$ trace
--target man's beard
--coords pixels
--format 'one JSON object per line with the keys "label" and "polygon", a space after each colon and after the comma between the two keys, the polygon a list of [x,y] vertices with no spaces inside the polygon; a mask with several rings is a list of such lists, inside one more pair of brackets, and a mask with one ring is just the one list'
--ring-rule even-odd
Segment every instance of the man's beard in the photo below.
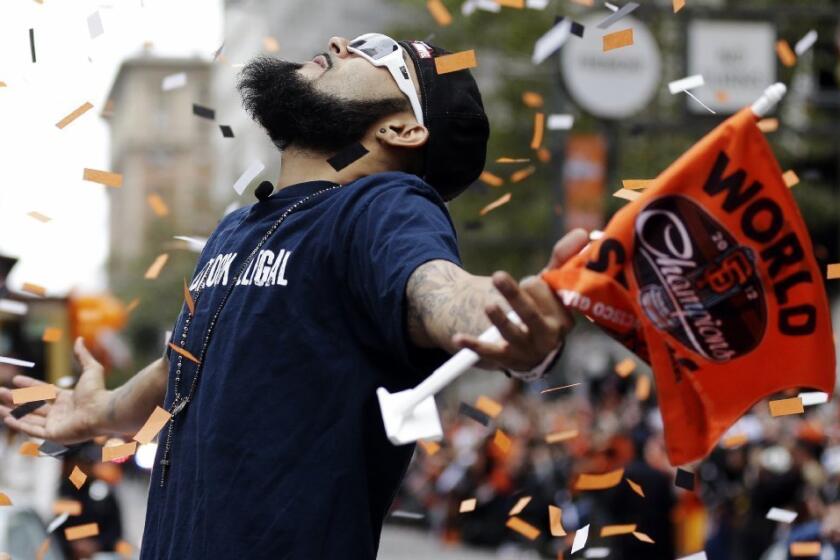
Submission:
{"label": "man's beard", "polygon": [[384,117],[405,110],[407,105],[404,99],[393,98],[377,100],[347,100],[319,91],[296,71],[303,65],[269,57],[257,57],[248,63],[242,70],[237,86],[242,98],[243,106],[253,119],[266,130],[274,144],[281,150],[291,146],[323,153],[334,153],[361,140],[373,124]]}

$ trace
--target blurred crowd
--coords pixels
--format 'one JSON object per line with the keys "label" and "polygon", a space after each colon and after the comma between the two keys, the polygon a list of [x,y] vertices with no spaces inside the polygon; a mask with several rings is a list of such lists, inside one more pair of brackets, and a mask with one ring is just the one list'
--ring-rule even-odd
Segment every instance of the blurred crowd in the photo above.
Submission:
{"label": "blurred crowd", "polygon": [[[504,557],[556,557],[568,553],[575,530],[590,523],[587,558],[669,560],[705,549],[709,560],[787,560],[790,541],[822,541],[822,555],[807,558],[840,558],[840,428],[837,401],[808,408],[803,416],[771,417],[765,400],[739,421],[704,462],[684,467],[695,473],[695,492],[675,487],[676,470],[667,462],[661,421],[653,392],[639,391],[639,378],[647,374],[637,372],[624,378],[615,373],[611,367],[573,387],[541,393],[548,385],[511,383],[505,391],[492,397],[505,408],[485,425],[460,412],[460,403],[451,403],[442,410],[445,432],[441,448],[420,445],[389,519],[394,523],[419,523],[433,530],[443,541],[498,548]],[[643,498],[624,479],[616,486],[605,490],[580,492],[572,489],[579,473],[603,473],[624,467],[624,476],[642,487]],[[522,497],[532,497],[518,516],[541,531],[533,541],[505,526],[511,509]],[[645,543],[631,534],[601,538],[601,526],[633,523],[655,543]],[[550,536],[548,505],[560,506],[566,538]],[[792,525],[770,520],[765,517],[772,506],[797,512]],[[498,428],[513,441],[507,453],[493,442]],[[547,444],[546,435],[578,430],[576,437]],[[459,513],[461,501],[476,498],[476,510]]]}

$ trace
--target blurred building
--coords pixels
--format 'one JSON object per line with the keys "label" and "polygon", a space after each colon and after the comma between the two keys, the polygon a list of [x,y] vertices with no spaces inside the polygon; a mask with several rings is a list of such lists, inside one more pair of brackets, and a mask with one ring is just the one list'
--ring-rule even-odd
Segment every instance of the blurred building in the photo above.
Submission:
{"label": "blurred building", "polygon": [[[112,286],[120,283],[120,272],[129,264],[160,248],[161,243],[175,233],[186,235],[207,235],[218,221],[220,204],[213,199],[211,190],[214,168],[212,136],[223,136],[216,122],[193,115],[193,103],[208,107],[210,95],[211,62],[197,59],[160,58],[146,55],[124,61],[118,72],[108,97],[109,101],[103,114],[110,124],[111,142],[111,170],[123,174],[122,188],[108,190],[110,201],[110,234],[109,277]],[[164,78],[181,73],[187,78],[182,86],[164,91],[162,85]],[[149,195],[156,195],[166,208],[149,200]]]}
{"label": "blurred building", "polygon": [[[214,177],[214,191],[217,196],[230,201],[237,198],[232,186],[238,177],[257,159],[264,164],[265,169],[260,178],[275,182],[279,171],[280,160],[278,152],[266,135],[242,109],[238,92],[235,87],[237,74],[242,65],[254,56],[265,54],[295,61],[309,60],[316,54],[327,50],[327,41],[334,35],[351,38],[366,32],[387,31],[387,25],[399,11],[399,7],[385,0],[359,0],[348,3],[331,0],[285,0],[281,2],[266,0],[226,0],[224,4],[225,43],[213,73],[212,91],[219,121],[232,127],[236,139],[216,139],[217,156]],[[246,204],[254,200],[249,191],[242,197]]]}

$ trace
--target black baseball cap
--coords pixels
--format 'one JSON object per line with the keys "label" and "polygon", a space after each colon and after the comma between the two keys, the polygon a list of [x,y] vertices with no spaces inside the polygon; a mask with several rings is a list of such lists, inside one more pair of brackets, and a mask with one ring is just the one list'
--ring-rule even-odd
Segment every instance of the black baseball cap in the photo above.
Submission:
{"label": "black baseball cap", "polygon": [[450,52],[424,42],[416,41],[398,41],[412,59],[417,75],[424,121],[429,134],[424,153],[424,166],[422,178],[437,190],[444,200],[451,200],[472,184],[484,169],[489,131],[489,122],[485,113],[480,92],[471,72],[467,69],[441,74],[437,73],[434,58]]}

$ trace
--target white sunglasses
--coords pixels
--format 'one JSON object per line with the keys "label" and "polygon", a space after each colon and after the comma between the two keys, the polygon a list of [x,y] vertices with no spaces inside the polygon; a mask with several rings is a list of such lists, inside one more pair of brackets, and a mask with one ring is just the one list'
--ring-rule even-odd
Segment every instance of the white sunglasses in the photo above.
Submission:
{"label": "white sunglasses", "polygon": [[362,57],[376,67],[387,67],[399,88],[408,98],[416,118],[420,124],[424,124],[423,114],[415,87],[404,61],[402,48],[396,41],[385,35],[377,33],[369,33],[358,36],[347,45],[347,51]]}

